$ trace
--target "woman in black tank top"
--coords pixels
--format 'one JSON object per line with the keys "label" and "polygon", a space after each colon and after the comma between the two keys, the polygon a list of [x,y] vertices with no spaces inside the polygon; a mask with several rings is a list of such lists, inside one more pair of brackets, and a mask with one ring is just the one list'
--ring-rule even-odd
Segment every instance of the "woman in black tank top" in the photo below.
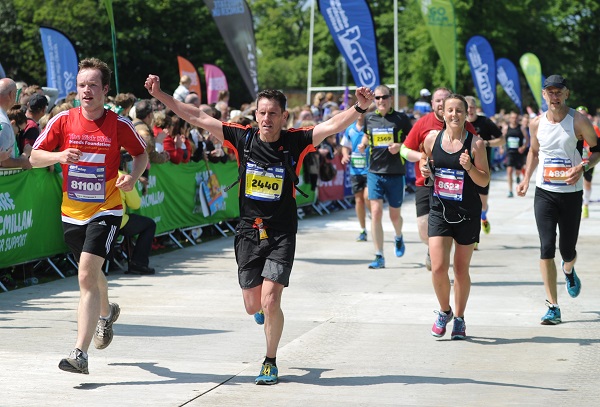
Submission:
{"label": "woman in black tank top", "polygon": [[[462,95],[451,94],[444,101],[444,128],[441,132],[433,131],[426,138],[420,165],[423,176],[431,180],[429,224],[429,249],[432,265],[432,280],[440,308],[431,332],[434,337],[442,337],[446,332],[446,326],[455,316],[451,339],[462,339],[466,338],[464,314],[471,286],[469,271],[469,267],[475,243],[479,241],[481,206],[481,202],[476,186],[485,187],[489,182],[490,177],[486,151],[483,139],[464,130],[467,116],[467,103]],[[455,310],[450,305],[450,294],[451,286],[449,276],[450,250],[455,243],[454,268]]]}

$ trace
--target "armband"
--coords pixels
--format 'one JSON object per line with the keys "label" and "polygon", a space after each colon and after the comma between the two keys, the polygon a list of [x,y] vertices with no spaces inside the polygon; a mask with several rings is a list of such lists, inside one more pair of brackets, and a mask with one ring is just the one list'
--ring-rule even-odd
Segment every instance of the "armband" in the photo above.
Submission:
{"label": "armband", "polygon": [[363,109],[359,106],[358,101],[354,106],[354,108],[358,113],[363,114],[367,112],[367,109]]}
{"label": "armband", "polygon": [[407,155],[408,157],[409,152],[412,151],[414,151],[404,145],[406,144],[402,144],[400,150],[400,155],[403,159],[408,160]]}

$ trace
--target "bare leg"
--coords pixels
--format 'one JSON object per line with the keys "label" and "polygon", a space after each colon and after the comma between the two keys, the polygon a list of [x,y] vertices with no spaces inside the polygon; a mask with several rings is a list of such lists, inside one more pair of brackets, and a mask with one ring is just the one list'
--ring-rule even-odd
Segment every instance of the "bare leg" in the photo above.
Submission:
{"label": "bare leg", "polygon": [[508,189],[509,193],[513,191],[513,167],[507,167],[506,171],[507,175]]}
{"label": "bare leg", "polygon": [[382,223],[383,199],[376,199],[374,200],[370,200],[371,214],[372,217],[371,222],[372,235],[375,249],[376,252],[383,253],[383,230]]}
{"label": "bare leg", "polygon": [[434,290],[440,306],[440,311],[446,311],[450,309],[450,293],[451,287],[448,273],[450,261],[450,252],[453,240],[451,237],[436,236],[429,238],[429,247],[432,266],[432,279]]}
{"label": "bare leg", "polygon": [[401,208],[402,207],[394,208],[390,206],[389,209],[389,216],[395,230],[395,235],[399,237],[402,236],[403,219],[401,215]]}
{"label": "bare leg", "polygon": [[543,280],[548,301],[552,304],[558,304],[557,297],[557,273],[555,261],[554,259],[540,259],[540,268]]}
{"label": "bare leg", "polygon": [[417,224],[418,228],[419,236],[422,242],[426,245],[428,245],[428,214],[424,215],[417,218]]}
{"label": "bare leg", "polygon": [[455,244],[454,265],[454,277],[455,310],[454,312],[456,316],[463,317],[465,312],[466,307],[470,292],[471,284],[469,269],[471,259],[474,248],[474,244],[468,245],[463,245]]}
{"label": "bare leg", "polygon": [[366,202],[365,193],[364,195],[365,190],[357,192],[354,196],[355,198],[355,209],[361,230],[365,230],[366,220]]}
{"label": "bare leg", "polygon": [[78,271],[78,277],[80,289],[80,300],[78,310],[78,330],[76,347],[87,353],[100,315],[108,316],[110,311],[108,303],[108,288],[107,281],[101,269],[104,261],[103,257],[84,252],[80,255],[80,261]]}
{"label": "bare leg", "polygon": [[281,298],[284,286],[271,280],[265,279],[262,286],[262,306],[265,316],[265,324],[264,329],[266,338],[267,350],[266,356],[270,358],[275,358],[277,353],[277,349],[281,338],[284,325],[284,315],[281,309]]}

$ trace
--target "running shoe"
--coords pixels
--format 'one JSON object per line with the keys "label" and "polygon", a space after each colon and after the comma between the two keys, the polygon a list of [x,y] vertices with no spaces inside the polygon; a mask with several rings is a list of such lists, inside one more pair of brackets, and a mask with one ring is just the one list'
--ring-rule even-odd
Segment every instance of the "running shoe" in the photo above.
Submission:
{"label": "running shoe", "polygon": [[260,311],[254,314],[254,318],[255,322],[259,325],[263,325],[265,320],[264,311],[261,309]]}
{"label": "running shoe", "polygon": [[516,176],[516,184],[518,184],[522,181],[521,180],[519,176]]}
{"label": "running shoe", "polygon": [[512,191],[509,191],[507,197],[509,198],[513,198],[514,196]]}
{"label": "running shoe", "polygon": [[562,323],[561,317],[561,313],[560,309],[558,305],[553,305],[546,301],[546,306],[548,307],[548,311],[546,313],[541,319],[541,325],[556,325]]}
{"label": "running shoe", "polygon": [[118,304],[114,303],[109,304],[111,310],[110,319],[99,319],[97,325],[94,335],[94,344],[97,349],[103,349],[109,346],[113,338],[113,324],[118,318],[120,314],[120,308]]}
{"label": "running shoe", "polygon": [[385,260],[383,256],[378,254],[377,254],[373,262],[369,264],[368,268],[371,269],[380,269],[385,268]]}
{"label": "running shoe", "polygon": [[588,205],[583,205],[582,210],[582,218],[588,218],[589,216],[589,210]]}
{"label": "running shoe", "polygon": [[486,219],[481,221],[482,225],[482,230],[483,230],[485,234],[489,234],[491,229],[491,226],[488,220]]}
{"label": "running shoe", "polygon": [[367,235],[366,231],[363,230],[356,239],[357,242],[366,242],[367,240]]}
{"label": "running shoe", "polygon": [[478,242],[475,242],[474,246],[474,250],[477,250],[475,251],[479,250],[478,247]]}
{"label": "running shoe", "polygon": [[428,250],[425,261],[425,264],[428,271],[431,271],[432,269],[431,260],[429,250]]}
{"label": "running shoe", "polygon": [[565,276],[566,284],[566,289],[568,293],[572,298],[576,298],[579,294],[581,290],[581,282],[576,273],[574,267],[571,273],[567,274],[564,270],[564,261],[561,262],[561,267]]}
{"label": "running shoe", "polygon": [[270,385],[277,384],[278,380],[278,368],[270,363],[264,363],[258,376],[255,380],[256,385]]}
{"label": "running shoe", "polygon": [[58,366],[61,370],[73,373],[89,374],[88,367],[88,359],[84,357],[83,353],[80,349],[76,348],[69,354],[69,356],[61,360]]}
{"label": "running shoe", "polygon": [[395,251],[396,257],[401,257],[404,255],[405,251],[405,245],[403,239],[403,237],[398,238],[400,239],[396,238],[395,243]]}
{"label": "running shoe", "polygon": [[432,327],[431,334],[435,337],[443,337],[446,332],[446,326],[453,318],[453,313],[451,309],[448,314],[442,311],[435,311],[438,315],[436,320]]}
{"label": "running shoe", "polygon": [[454,319],[453,330],[452,328],[451,339],[454,340],[461,340],[466,338],[466,325],[464,319],[465,318],[457,317]]}

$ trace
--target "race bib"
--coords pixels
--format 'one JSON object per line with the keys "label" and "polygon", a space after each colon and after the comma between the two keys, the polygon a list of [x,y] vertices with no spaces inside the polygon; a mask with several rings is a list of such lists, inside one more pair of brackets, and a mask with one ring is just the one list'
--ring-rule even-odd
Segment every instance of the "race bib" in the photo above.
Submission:
{"label": "race bib", "polygon": [[558,158],[545,158],[543,166],[543,184],[550,185],[563,186],[568,184],[566,182],[568,170],[572,167],[572,163],[570,159]]}
{"label": "race bib", "polygon": [[283,187],[283,182],[285,175],[285,168],[281,166],[271,166],[264,169],[249,160],[246,166],[245,191],[245,196],[251,199],[266,201],[276,201],[280,200]]}
{"label": "race bib", "polygon": [[350,159],[350,163],[352,167],[358,169],[362,169],[366,168],[366,154],[362,154],[354,152],[351,155]]}
{"label": "race bib", "polygon": [[393,141],[393,128],[376,128],[372,130],[373,148],[387,148]]}
{"label": "race bib", "polygon": [[105,185],[106,181],[105,168],[104,166],[97,167],[87,166],[70,165],[68,169],[67,178],[67,194],[68,198],[74,200],[82,202],[105,202]]}
{"label": "race bib", "polygon": [[441,198],[457,201],[462,201],[463,193],[465,171],[461,170],[442,168],[435,168],[435,176],[434,191],[436,195]]}
{"label": "race bib", "polygon": [[518,149],[520,146],[520,141],[519,137],[508,137],[507,140],[507,148],[510,149]]}

